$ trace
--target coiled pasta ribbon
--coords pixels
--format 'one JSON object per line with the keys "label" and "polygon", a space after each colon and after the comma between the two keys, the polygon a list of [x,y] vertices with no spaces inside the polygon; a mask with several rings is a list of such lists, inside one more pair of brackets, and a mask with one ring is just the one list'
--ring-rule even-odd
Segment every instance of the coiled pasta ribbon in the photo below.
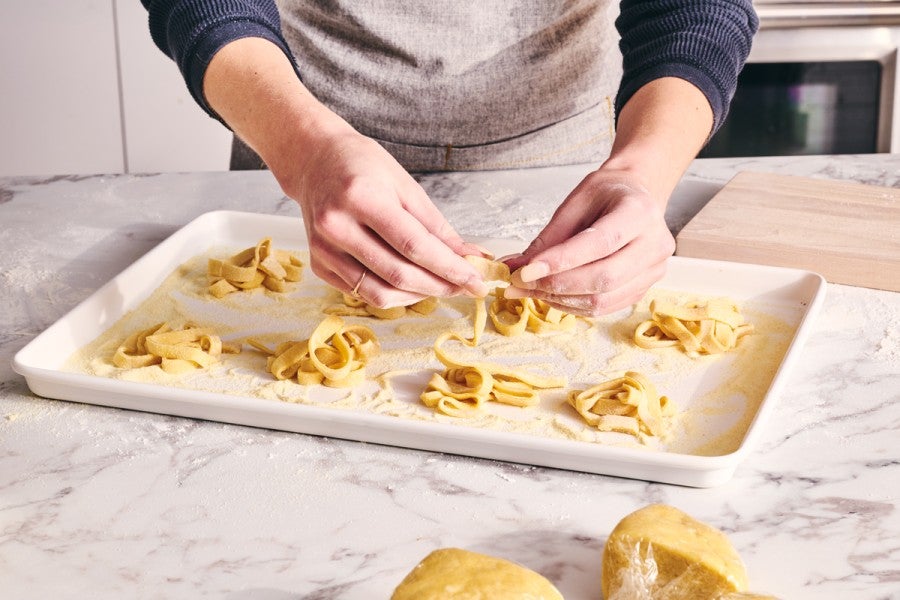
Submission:
{"label": "coiled pasta ribbon", "polygon": [[488,310],[490,318],[498,332],[507,336],[514,336],[522,334],[526,330],[536,333],[541,333],[571,329],[575,325],[576,316],[559,310],[539,299],[532,298],[508,299],[504,297],[502,289],[498,289],[494,292],[496,296]]}
{"label": "coiled pasta ribbon", "polygon": [[166,323],[160,323],[150,328],[131,334],[117,349],[113,357],[113,362],[117,367],[129,369],[157,365],[169,374],[179,374],[198,368],[205,368],[216,362],[222,353],[239,353],[239,346],[224,343],[211,330],[188,324],[180,330],[174,330]]}
{"label": "coiled pasta ribbon", "polygon": [[542,300],[532,298],[506,299],[502,290],[510,284],[510,272],[508,266],[504,263],[477,256],[467,256],[466,259],[479,271],[487,285],[494,288],[495,299],[491,303],[487,311],[497,331],[506,336],[514,336],[522,334],[526,330],[538,333],[571,329],[575,323],[576,317],[552,307]]}
{"label": "coiled pasta ribbon", "polygon": [[325,314],[344,316],[373,316],[380,319],[389,320],[400,318],[406,315],[408,311],[423,315],[427,315],[433,312],[438,305],[438,299],[433,297],[426,298],[409,306],[402,306],[383,309],[369,304],[362,300],[342,292],[342,304],[335,304],[324,309]]}
{"label": "coiled pasta ribbon", "polygon": [[505,263],[481,256],[473,255],[467,255],[465,258],[480,274],[486,286],[490,288],[499,287],[499,288],[508,287],[510,283],[510,272],[509,268]]}
{"label": "coiled pasta ribbon", "polygon": [[447,341],[454,340],[470,347],[476,347],[484,328],[487,318],[483,300],[476,300],[476,308],[473,338],[469,339],[451,331],[443,334],[434,342],[434,352],[439,361],[446,367],[443,373],[434,373],[420,398],[425,405],[449,416],[460,417],[474,416],[488,400],[523,407],[535,405],[539,400],[538,390],[565,386],[565,377],[540,376],[521,369],[510,368],[486,362],[467,362],[454,359],[442,347]]}
{"label": "coiled pasta ribbon", "polygon": [[368,359],[379,352],[380,347],[374,332],[366,326],[346,326],[339,316],[329,316],[320,323],[307,340],[283,342],[273,352],[255,340],[247,340],[254,347],[270,355],[267,360],[267,370],[279,380],[295,378],[301,385],[312,385],[321,384],[332,387],[353,387],[365,381],[365,367]]}
{"label": "coiled pasta ribbon", "polygon": [[248,248],[225,260],[209,259],[208,268],[209,292],[218,299],[241,289],[252,289],[262,286],[272,291],[282,293],[287,289],[286,282],[296,282],[301,280],[303,263],[294,255],[285,251],[272,249],[271,238],[264,238],[256,246]]}
{"label": "coiled pasta ribbon", "polygon": [[601,383],[584,390],[573,390],[569,392],[567,400],[589,425],[601,431],[611,431],[629,434],[639,438],[643,435],[659,436],[664,433],[666,426],[666,417],[673,415],[674,407],[665,396],[660,396],[651,382],[642,374],[629,370],[622,377]]}
{"label": "coiled pasta ribbon", "polygon": [[651,319],[643,322],[635,329],[634,340],[637,345],[643,348],[660,348],[680,345],[686,354],[696,357],[702,354],[713,354],[725,352],[736,347],[739,339],[753,331],[753,325],[744,322],[744,318],[734,304],[724,299],[714,299],[705,303],[691,302],[684,305],[655,300],[650,303]]}

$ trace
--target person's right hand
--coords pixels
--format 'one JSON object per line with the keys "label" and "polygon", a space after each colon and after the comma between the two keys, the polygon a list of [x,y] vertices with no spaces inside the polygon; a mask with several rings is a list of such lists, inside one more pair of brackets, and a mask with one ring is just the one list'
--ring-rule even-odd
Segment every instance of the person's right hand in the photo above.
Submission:
{"label": "person's right hand", "polygon": [[383,308],[410,304],[429,296],[447,296],[464,292],[483,297],[488,291],[478,272],[461,256],[482,253],[478,248],[463,241],[432,203],[422,188],[379,144],[355,131],[349,124],[316,100],[298,79],[288,58],[278,47],[265,39],[249,37],[230,42],[215,54],[204,75],[204,93],[209,104],[229,126],[263,158],[288,197],[300,203],[309,240],[312,270],[321,278],[342,292],[355,292],[368,303]]}
{"label": "person's right hand", "polygon": [[309,243],[312,270],[321,278],[343,292],[355,291],[364,301],[379,307],[407,305],[429,296],[445,297],[465,292],[483,297],[488,291],[479,274],[462,256],[481,253],[478,248],[463,241],[441,214],[418,183],[376,142],[348,128],[318,139],[316,150],[308,152],[297,164],[281,164],[276,175],[287,195],[298,202],[302,210]]}

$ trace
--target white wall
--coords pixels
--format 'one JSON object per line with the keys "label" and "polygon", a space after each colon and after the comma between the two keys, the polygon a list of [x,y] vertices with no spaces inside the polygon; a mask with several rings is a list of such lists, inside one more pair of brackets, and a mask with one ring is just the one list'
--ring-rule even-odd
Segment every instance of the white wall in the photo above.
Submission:
{"label": "white wall", "polygon": [[147,24],[147,13],[139,0],[114,0],[119,34],[119,46],[127,167],[129,172],[228,170],[232,134],[221,123],[209,117],[199,108],[191,97],[176,65],[153,44]]}
{"label": "white wall", "polygon": [[227,170],[231,135],[221,124],[209,118],[194,104],[174,64],[153,45],[146,23],[146,12],[137,0],[5,0],[0,3],[0,176],[215,170]]}

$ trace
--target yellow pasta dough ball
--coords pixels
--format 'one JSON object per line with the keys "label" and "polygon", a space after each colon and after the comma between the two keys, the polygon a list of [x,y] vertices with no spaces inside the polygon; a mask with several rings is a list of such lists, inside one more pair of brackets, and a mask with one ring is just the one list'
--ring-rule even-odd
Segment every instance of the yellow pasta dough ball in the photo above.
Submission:
{"label": "yellow pasta dough ball", "polygon": [[561,600],[562,596],[552,583],[537,573],[510,561],[456,548],[446,548],[434,551],[424,558],[403,580],[393,593],[391,600]]}
{"label": "yellow pasta dough ball", "polygon": [[604,550],[602,565],[602,586],[605,600],[683,600],[714,599],[728,593],[746,591],[748,585],[746,572],[739,555],[722,532],[695,519],[671,506],[656,504],[641,509],[623,518],[610,534]]}

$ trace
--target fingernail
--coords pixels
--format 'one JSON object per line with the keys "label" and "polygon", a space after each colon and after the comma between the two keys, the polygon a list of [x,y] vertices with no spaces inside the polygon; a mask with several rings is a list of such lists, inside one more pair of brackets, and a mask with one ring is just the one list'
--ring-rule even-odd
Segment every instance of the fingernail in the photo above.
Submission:
{"label": "fingernail", "polygon": [[519,277],[523,283],[533,282],[549,274],[550,270],[548,265],[544,262],[540,261],[536,261],[528,264],[518,270]]}
{"label": "fingernail", "polygon": [[480,251],[485,258],[493,259],[494,255],[491,251],[487,249],[480,245],[472,243],[468,244]]}
{"label": "fingernail", "polygon": [[490,293],[490,289],[484,282],[480,281],[473,281],[465,288],[470,292],[476,297],[481,298],[485,297]]}
{"label": "fingernail", "polygon": [[511,273],[510,278],[511,285],[523,289],[535,289],[537,285],[533,282],[526,282],[522,280],[521,275],[521,268],[516,270]]}
{"label": "fingernail", "polygon": [[505,298],[510,299],[516,299],[529,297],[527,291],[514,286],[509,286],[504,290],[503,294]]}

